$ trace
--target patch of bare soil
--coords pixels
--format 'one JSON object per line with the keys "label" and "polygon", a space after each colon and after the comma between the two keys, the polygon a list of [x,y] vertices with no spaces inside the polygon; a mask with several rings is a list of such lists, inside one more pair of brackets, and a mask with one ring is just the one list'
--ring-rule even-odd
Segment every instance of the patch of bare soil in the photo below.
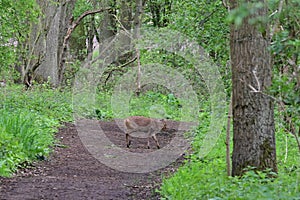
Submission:
{"label": "patch of bare soil", "polygon": [[[56,146],[51,156],[44,161],[37,162],[27,169],[21,170],[12,178],[0,178],[0,199],[14,200],[35,199],[40,200],[44,199],[73,200],[93,199],[108,200],[118,200],[135,199],[139,200],[150,199],[160,199],[159,195],[155,190],[160,186],[162,177],[174,172],[182,163],[183,157],[179,158],[178,160],[167,167],[154,172],[141,174],[121,172],[110,168],[100,162],[89,153],[83,145],[78,135],[74,124],[67,123],[57,134],[60,145]],[[117,126],[114,122],[99,122],[104,131],[110,131],[109,139],[117,145],[125,149],[125,135]],[[132,152],[145,152],[150,150],[147,149],[147,139],[134,138],[130,150]],[[157,134],[162,147],[170,141],[174,135],[170,134]],[[151,142],[151,152],[155,150],[155,144]],[[171,125],[176,128],[176,124]]]}

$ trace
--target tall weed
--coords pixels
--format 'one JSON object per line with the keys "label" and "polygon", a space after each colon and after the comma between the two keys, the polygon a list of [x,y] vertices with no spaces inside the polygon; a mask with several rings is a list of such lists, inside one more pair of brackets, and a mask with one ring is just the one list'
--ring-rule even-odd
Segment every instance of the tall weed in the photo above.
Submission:
{"label": "tall weed", "polygon": [[1,155],[0,164],[0,176],[6,176],[18,168],[22,163],[31,161],[40,157],[48,155],[50,151],[50,147],[53,143],[54,139],[53,135],[51,134],[41,126],[44,122],[37,115],[27,111],[28,110],[19,110],[15,112],[10,112],[6,110],[0,110],[0,157]]}
{"label": "tall weed", "polygon": [[0,176],[9,176],[18,168],[38,158],[43,158],[47,156],[51,150],[54,140],[54,134],[62,122],[71,121],[73,120],[73,115],[71,103],[71,96],[69,91],[61,92],[51,88],[46,85],[37,86],[31,90],[24,91],[22,87],[17,85],[10,85],[4,88],[0,88],[0,172]]}

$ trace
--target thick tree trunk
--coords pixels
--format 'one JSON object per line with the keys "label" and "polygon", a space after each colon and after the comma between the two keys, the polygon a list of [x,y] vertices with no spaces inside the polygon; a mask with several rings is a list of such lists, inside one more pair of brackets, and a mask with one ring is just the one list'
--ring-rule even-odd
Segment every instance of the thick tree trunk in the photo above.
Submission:
{"label": "thick tree trunk", "polygon": [[[120,3],[120,19],[121,31],[129,32],[129,33],[131,32],[133,20],[132,15],[132,6],[133,2],[130,0],[122,0]],[[126,48],[130,46],[131,42],[131,38],[127,35],[125,33],[123,37],[121,37],[121,44],[119,45],[126,47]]]}
{"label": "thick tree trunk", "polygon": [[[59,19],[59,23],[58,42],[58,52],[57,50],[58,57],[57,61],[58,73],[58,84],[60,87],[63,83],[64,79],[65,66],[64,64],[62,65],[61,63],[65,63],[66,55],[64,55],[66,51],[65,50],[66,46],[65,45],[65,37],[67,33],[69,30],[73,16],[73,11],[76,1],[77,0],[67,0],[61,3],[60,2],[59,8],[61,9]],[[68,42],[67,44],[67,49],[68,47]]]}
{"label": "thick tree trunk", "polygon": [[[254,15],[246,17],[239,28],[232,24],[230,39],[232,70],[233,98],[233,133],[234,131],[233,141],[232,176],[238,176],[243,174],[246,167],[251,166],[259,170],[263,170],[269,168],[277,172],[276,157],[275,136],[273,105],[272,99],[264,93],[271,84],[271,71],[270,52],[268,51],[269,41],[269,29],[268,24],[261,24],[260,28],[256,25],[250,24],[248,19],[260,17],[267,17],[267,8],[266,6],[257,10]],[[238,5],[237,0],[231,0],[231,8],[235,8]],[[266,5],[266,3],[262,0],[260,2]],[[254,1],[247,0],[249,3]]]}
{"label": "thick tree trunk", "polygon": [[[39,0],[38,3],[44,16],[38,24],[33,25],[32,30],[32,35],[35,35],[35,30],[40,30],[39,33],[40,35],[36,43],[32,43],[33,40],[29,41],[35,50],[32,56],[39,57],[43,57],[40,61],[39,66],[36,71],[33,71],[33,77],[37,76],[45,81],[49,79],[50,83],[54,86],[59,86],[62,79],[62,71],[59,67],[60,56],[63,49],[63,40],[68,28],[69,22],[75,2],[75,0],[65,1],[61,1],[57,4],[49,1],[43,1]],[[24,58],[27,59],[31,58]]]}
{"label": "thick tree trunk", "polygon": [[110,12],[105,12],[102,14],[103,18],[103,19],[100,23],[99,30],[100,28],[100,34],[98,35],[99,41],[99,43],[101,43],[107,39],[112,37],[116,34],[117,30],[116,19],[115,21],[116,13],[116,9],[115,11],[116,4],[115,0],[106,0],[101,2],[101,7],[111,7],[112,9],[108,11]]}
{"label": "thick tree trunk", "polygon": [[117,17],[116,4],[116,0],[103,0],[105,1],[101,1],[100,6],[103,7],[110,7],[111,9],[107,12],[102,13],[102,19],[100,22],[98,30],[97,39],[99,43],[99,45],[103,45],[99,47],[99,54],[101,54],[101,52],[105,47],[105,46],[108,42],[109,41],[113,39],[113,36],[115,36],[117,32],[116,15]]}

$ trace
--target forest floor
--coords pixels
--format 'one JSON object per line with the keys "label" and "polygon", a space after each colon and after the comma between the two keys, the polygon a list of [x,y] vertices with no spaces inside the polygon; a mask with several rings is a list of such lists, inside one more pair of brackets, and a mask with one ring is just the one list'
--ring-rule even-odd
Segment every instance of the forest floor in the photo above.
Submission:
{"label": "forest floor", "polygon": [[[20,170],[11,178],[0,178],[0,200],[21,200],[33,199],[40,200],[44,199],[48,200],[52,199],[63,200],[67,199],[78,200],[92,199],[109,200],[121,200],[133,199],[142,200],[149,199],[153,200],[161,198],[156,190],[161,184],[162,178],[174,172],[183,162],[183,156],[179,157],[176,161],[166,167],[153,172],[143,173],[134,173],[122,172],[111,168],[102,163],[93,156],[84,146],[79,136],[75,125],[67,122],[59,131],[56,135],[59,145],[56,146],[50,156],[43,161],[33,163],[30,167]],[[105,130],[109,130],[109,139],[118,146],[126,150],[125,146],[125,134],[117,126],[115,122],[104,122],[98,121]],[[139,138],[134,138],[130,151],[139,153],[149,151],[147,148],[147,139]],[[162,147],[168,144],[174,135],[161,133],[157,135]],[[154,142],[152,142],[150,151],[156,151]]]}

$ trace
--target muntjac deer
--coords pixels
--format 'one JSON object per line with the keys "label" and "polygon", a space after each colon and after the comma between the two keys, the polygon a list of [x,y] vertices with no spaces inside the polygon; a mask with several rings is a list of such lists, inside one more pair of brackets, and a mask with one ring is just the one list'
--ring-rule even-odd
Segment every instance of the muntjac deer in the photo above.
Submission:
{"label": "muntjac deer", "polygon": [[166,123],[163,118],[162,120],[149,118],[141,116],[131,116],[124,120],[124,123],[127,130],[126,131],[126,141],[128,149],[131,143],[131,142],[129,138],[132,134],[137,133],[139,133],[135,135],[142,135],[146,133],[146,137],[148,138],[148,149],[150,149],[150,137],[151,137],[155,140],[158,150],[160,147],[159,143],[156,137],[156,133],[166,130]]}

